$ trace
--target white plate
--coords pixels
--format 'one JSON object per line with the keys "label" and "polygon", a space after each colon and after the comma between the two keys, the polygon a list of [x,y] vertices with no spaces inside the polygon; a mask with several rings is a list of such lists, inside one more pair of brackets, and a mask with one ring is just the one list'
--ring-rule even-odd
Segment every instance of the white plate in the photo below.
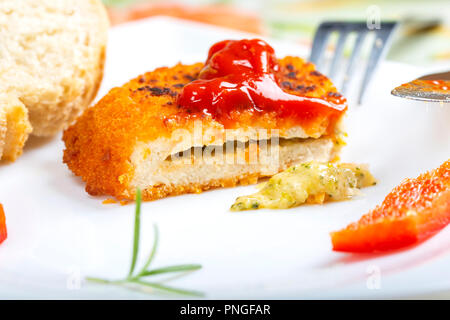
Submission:
{"label": "white plate", "polygon": [[[391,88],[420,74],[423,70],[387,62],[382,65],[373,82],[365,106],[350,108],[347,120],[349,137],[343,160],[368,163],[380,184],[364,190],[364,196],[352,201],[300,207],[288,210],[233,213],[227,210],[236,197],[254,191],[254,186],[217,190],[197,195],[178,196],[143,204],[141,256],[148,254],[152,240],[152,224],[156,222],[160,229],[160,245],[154,266],[186,263],[202,263],[203,270],[169,282],[174,286],[203,291],[207,298],[359,298],[400,297],[450,290],[450,229],[446,229],[419,246],[392,254],[369,256],[355,256],[332,252],[329,233],[357,219],[382,200],[387,193],[405,177],[413,177],[444,162],[450,156],[450,106],[428,105],[392,97],[389,93]],[[79,282],[86,275],[117,278],[126,274],[130,262],[134,206],[104,205],[101,198],[89,196],[84,190],[84,184],[70,172],[62,162],[63,144],[59,137],[52,139],[31,139],[22,157],[15,163],[0,166],[0,201],[5,206],[9,237],[0,247],[0,298],[155,298],[155,296],[123,289]],[[239,38],[247,35],[213,27],[166,18],[153,18],[111,29],[105,76],[100,96],[114,85],[120,85],[139,74],[159,66],[183,62],[203,61],[210,44],[225,38]],[[286,54],[306,56],[308,49],[289,44],[271,41],[280,57]]]}

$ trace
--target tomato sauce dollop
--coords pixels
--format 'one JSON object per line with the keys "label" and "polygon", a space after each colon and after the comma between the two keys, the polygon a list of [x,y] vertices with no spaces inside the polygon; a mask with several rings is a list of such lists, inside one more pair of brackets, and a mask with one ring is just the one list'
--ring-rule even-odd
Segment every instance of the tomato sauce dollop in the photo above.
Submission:
{"label": "tomato sauce dollop", "polygon": [[202,113],[210,116],[223,124],[227,128],[233,127],[234,123],[231,113],[240,112],[249,112],[253,114],[273,113],[279,118],[289,119],[298,124],[303,125],[313,121],[319,116],[323,117],[338,118],[346,109],[345,99],[340,100],[337,104],[324,99],[301,96],[287,93],[280,86],[277,77],[280,67],[273,48],[264,41],[257,39],[245,40],[227,40],[216,43],[211,47],[204,67],[200,73],[198,79],[185,86],[178,98],[178,105],[183,108],[189,113]]}

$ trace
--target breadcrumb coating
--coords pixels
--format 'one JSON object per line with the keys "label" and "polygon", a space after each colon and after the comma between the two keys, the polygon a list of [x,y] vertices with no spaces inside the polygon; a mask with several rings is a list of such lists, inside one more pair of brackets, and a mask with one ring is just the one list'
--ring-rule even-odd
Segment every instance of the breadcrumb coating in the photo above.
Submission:
{"label": "breadcrumb coating", "polygon": [[[86,110],[71,127],[64,131],[63,137],[66,147],[63,160],[74,173],[86,182],[86,191],[92,195],[111,195],[119,199],[131,199],[135,190],[127,190],[134,173],[134,168],[130,161],[136,142],[149,142],[162,137],[170,138],[172,131],[181,128],[191,128],[195,120],[201,120],[205,126],[222,125],[205,114],[189,114],[177,105],[177,96],[186,84],[196,79],[204,63],[197,63],[192,65],[179,64],[171,68],[163,67],[139,76],[122,86],[114,88],[94,106]],[[322,98],[330,101],[342,99],[329,79],[315,70],[314,65],[296,57],[286,57],[279,60],[281,68],[277,76],[284,91],[295,95]],[[236,127],[246,127],[270,129],[286,129],[296,125],[288,119],[280,119],[269,113],[260,114],[240,112],[236,117]],[[143,200],[151,200],[168,195],[195,192],[218,186],[233,186],[249,179],[232,179],[228,181],[216,181],[210,186],[192,186],[188,188],[166,186],[154,191],[155,186],[143,191]],[[308,128],[304,128],[309,135],[314,136],[319,131],[332,136],[340,119],[322,115]]]}

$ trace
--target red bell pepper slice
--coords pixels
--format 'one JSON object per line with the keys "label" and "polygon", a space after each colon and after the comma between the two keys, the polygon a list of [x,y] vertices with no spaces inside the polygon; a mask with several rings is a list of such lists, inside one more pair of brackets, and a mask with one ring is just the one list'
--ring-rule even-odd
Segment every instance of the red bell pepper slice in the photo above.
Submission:
{"label": "red bell pepper slice", "polygon": [[393,250],[417,243],[433,235],[450,223],[450,158],[438,168],[423,174],[415,179],[406,179],[389,193],[382,204],[362,217],[358,222],[350,224],[344,229],[331,233],[333,250],[346,252],[365,253]]}
{"label": "red bell pepper slice", "polygon": [[7,237],[7,231],[6,224],[6,220],[2,204],[0,204],[0,245]]}

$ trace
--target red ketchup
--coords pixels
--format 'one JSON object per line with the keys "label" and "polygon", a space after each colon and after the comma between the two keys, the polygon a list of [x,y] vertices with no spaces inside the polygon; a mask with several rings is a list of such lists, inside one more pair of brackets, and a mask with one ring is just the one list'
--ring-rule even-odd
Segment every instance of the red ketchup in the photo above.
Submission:
{"label": "red ketchup", "polygon": [[249,112],[256,115],[269,112],[274,113],[276,117],[284,119],[288,118],[301,124],[305,124],[308,120],[312,120],[319,115],[327,115],[339,117],[346,108],[345,104],[334,104],[321,99],[298,96],[284,92],[279,85],[276,75],[280,68],[272,47],[262,40],[256,39],[246,40],[227,40],[214,44],[210,49],[204,68],[200,72],[198,79],[185,86],[178,98],[178,105],[183,108],[189,113],[202,113],[210,116],[223,124],[227,128],[233,127],[236,123],[232,119],[231,113],[244,112]]}

